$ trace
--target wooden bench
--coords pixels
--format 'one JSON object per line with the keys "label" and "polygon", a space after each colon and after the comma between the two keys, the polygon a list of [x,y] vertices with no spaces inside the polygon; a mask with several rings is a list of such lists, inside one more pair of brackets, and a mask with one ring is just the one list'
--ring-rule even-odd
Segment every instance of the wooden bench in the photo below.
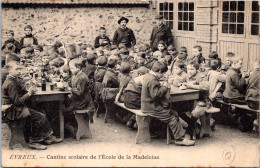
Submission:
{"label": "wooden bench", "polygon": [[[125,103],[115,102],[115,106],[116,105],[126,110],[135,114],[136,114],[136,121],[138,126],[138,130],[135,141],[136,141],[136,144],[139,144],[145,142],[151,142],[151,138],[150,134],[149,127],[151,121],[151,117],[146,114],[142,113],[141,110],[131,109],[127,108],[124,104]],[[170,130],[167,124],[167,136],[166,141],[167,139],[167,144],[170,144],[171,134],[170,135]]]}
{"label": "wooden bench", "polygon": [[[20,144],[21,145],[24,147],[28,147],[27,146],[24,135],[23,129],[25,125],[26,120],[24,119],[19,119],[21,120],[9,121],[7,123],[11,131],[11,138],[9,144],[9,149],[13,149],[16,146]],[[2,114],[6,110],[12,106],[10,105],[1,105],[1,110]]]}
{"label": "wooden bench", "polygon": [[77,121],[78,125],[77,133],[76,134],[76,138],[78,141],[82,138],[92,138],[92,136],[89,126],[90,119],[88,113],[87,114],[86,110],[75,110],[74,113],[75,113],[75,117]]}
{"label": "wooden bench", "polygon": [[255,110],[248,107],[248,105],[233,104],[224,102],[222,99],[217,99],[216,102],[222,104],[229,106],[231,106],[237,108],[243,109],[249,111],[256,112],[258,116],[258,133],[260,137],[260,110]]}

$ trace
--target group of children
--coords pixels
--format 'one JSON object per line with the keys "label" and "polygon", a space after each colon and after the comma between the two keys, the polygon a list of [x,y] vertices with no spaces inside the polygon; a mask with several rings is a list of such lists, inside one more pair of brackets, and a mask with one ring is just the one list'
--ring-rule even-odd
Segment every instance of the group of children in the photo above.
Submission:
{"label": "group of children", "polygon": [[[159,41],[157,51],[152,52],[149,45],[136,45],[132,48],[128,48],[122,44],[116,45],[111,44],[104,27],[100,28],[100,35],[96,39],[94,45],[80,45],[80,52],[75,52],[76,45],[67,46],[58,41],[48,48],[38,45],[37,39],[32,34],[32,27],[27,25],[24,29],[26,36],[19,42],[15,40],[13,31],[7,31],[8,40],[4,44],[2,58],[2,104],[11,104],[16,108],[15,114],[7,113],[3,117],[8,120],[14,120],[29,117],[32,129],[29,143],[32,148],[39,149],[46,149],[42,142],[49,144],[61,142],[61,140],[53,136],[51,127],[45,114],[35,110],[35,106],[30,101],[30,96],[35,93],[36,87],[42,79],[54,83],[63,83],[62,88],[66,87],[70,94],[64,103],[63,112],[66,118],[66,128],[75,136],[75,126],[72,121],[74,110],[85,110],[91,121],[95,110],[99,114],[106,111],[105,122],[108,122],[112,113],[129,127],[136,128],[135,115],[119,109],[114,105],[114,101],[120,101],[127,107],[133,109],[140,109],[144,113],[155,118],[168,125],[175,140],[175,144],[188,146],[196,144],[193,135],[196,122],[207,111],[213,111],[220,110],[215,107],[215,98],[223,98],[224,102],[243,104],[248,104],[249,108],[259,109],[259,60],[254,60],[254,70],[249,74],[240,73],[244,60],[233,53],[227,53],[224,64],[216,52],[212,52],[207,60],[202,55],[202,47],[197,45],[192,48],[193,56],[188,56],[187,48],[181,47],[177,50],[173,45],[167,46],[163,41]],[[182,108],[169,102],[170,92],[175,86],[181,89],[191,88],[200,90],[200,97],[195,109],[188,113]],[[248,130],[248,125],[253,125],[245,114],[237,110],[231,113],[240,119],[244,130]],[[181,120],[187,121],[188,127],[184,129]],[[29,74],[34,74],[32,79]],[[28,71],[23,71],[26,67]]]}

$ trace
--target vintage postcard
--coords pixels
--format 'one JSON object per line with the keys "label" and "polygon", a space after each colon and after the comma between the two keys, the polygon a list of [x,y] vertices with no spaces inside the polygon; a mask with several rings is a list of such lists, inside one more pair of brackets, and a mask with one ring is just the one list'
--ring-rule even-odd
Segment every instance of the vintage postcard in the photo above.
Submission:
{"label": "vintage postcard", "polygon": [[1,126],[1,167],[8,167],[260,167],[260,110],[259,106],[260,48],[260,2],[255,0],[122,0],[2,0],[1,5]]}

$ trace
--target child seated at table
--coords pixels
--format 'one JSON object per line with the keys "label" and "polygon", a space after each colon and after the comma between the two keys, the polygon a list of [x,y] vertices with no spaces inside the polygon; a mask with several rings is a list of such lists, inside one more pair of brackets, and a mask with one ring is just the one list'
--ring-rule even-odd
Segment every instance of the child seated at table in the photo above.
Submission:
{"label": "child seated at table", "polygon": [[253,70],[250,74],[246,91],[245,101],[246,100],[249,107],[249,108],[257,110],[259,110],[260,94],[259,96],[260,87],[259,83],[260,71],[260,61],[259,59],[257,60],[258,59],[254,60],[253,69]]}
{"label": "child seated at table", "polygon": [[30,103],[30,97],[36,92],[36,88],[33,86],[28,89],[28,92],[24,90],[20,80],[19,77],[20,76],[22,67],[14,62],[10,62],[8,65],[9,74],[2,87],[2,104],[12,104],[15,108],[15,110],[10,111],[6,114],[5,119],[10,120],[17,120],[29,117],[31,126],[31,131],[29,141],[29,147],[35,149],[39,150],[43,150],[48,147],[40,143],[51,144],[58,143],[62,141],[62,140],[55,137],[51,128],[51,126],[45,114],[42,113],[27,107]]}
{"label": "child seated at table", "polygon": [[213,61],[217,61],[218,63],[217,69],[220,70],[222,63],[221,58],[218,57],[218,53],[215,51],[214,51],[210,53],[209,58],[210,58],[209,63],[209,67],[211,67],[211,62]]}
{"label": "child seated at table", "polygon": [[231,64],[230,59],[235,56],[235,54],[231,52],[228,52],[226,55],[224,64],[223,64],[221,68],[222,72],[222,73],[226,73],[231,66]]}
{"label": "child seated at table", "polygon": [[151,71],[147,74],[145,76],[143,80],[142,88],[141,101],[141,108],[142,112],[163,122],[168,125],[172,134],[174,138],[176,146],[177,145],[181,145],[190,146],[195,144],[195,141],[189,140],[185,137],[185,131],[182,126],[176,113],[177,112],[175,112],[171,110],[169,102],[166,101],[165,97],[168,91],[169,94],[168,88],[166,86],[162,86],[159,81],[159,80],[167,70],[167,66],[164,65],[158,62],[155,62],[152,67]]}
{"label": "child seated at table", "polygon": [[173,67],[173,74],[169,76],[169,84],[171,84],[176,87],[180,87],[183,83],[186,83],[187,73],[185,71],[185,64],[182,62],[181,61],[177,61],[177,63],[176,61]]}
{"label": "child seated at table", "polygon": [[238,56],[235,56],[230,59],[231,65],[231,66],[228,71],[227,70],[226,77],[225,90],[223,94],[223,100],[228,103],[241,104],[246,104],[244,97],[245,93],[244,93],[246,86],[245,78],[245,74],[242,74],[241,71],[240,71],[243,65],[243,58],[242,58]]}
{"label": "child seated at table", "polygon": [[192,50],[193,54],[192,57],[187,60],[190,61],[195,61],[199,63],[197,64],[205,63],[205,59],[202,55],[202,47],[198,45],[195,45]]}
{"label": "child seated at table", "polygon": [[89,84],[89,80],[85,73],[82,70],[82,69],[84,65],[81,59],[75,59],[69,62],[69,67],[72,74],[71,81],[69,84],[68,92],[69,90],[71,93],[70,95],[70,99],[67,107],[66,106],[66,111],[72,114],[76,110],[86,110],[86,113],[88,113],[91,122],[91,119],[93,123],[93,116],[95,109],[94,105],[93,100],[90,94]]}

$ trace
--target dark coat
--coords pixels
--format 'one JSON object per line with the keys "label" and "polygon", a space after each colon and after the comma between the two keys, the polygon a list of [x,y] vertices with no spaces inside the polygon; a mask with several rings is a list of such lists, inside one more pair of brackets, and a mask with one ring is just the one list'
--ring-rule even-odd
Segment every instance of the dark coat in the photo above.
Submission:
{"label": "dark coat", "polygon": [[127,108],[134,109],[141,109],[141,95],[142,85],[135,82],[134,80],[130,80],[130,81],[124,91],[125,99],[124,98],[124,103]]}
{"label": "dark coat", "polygon": [[132,79],[131,76],[122,74],[120,74],[119,77],[119,88],[125,88],[131,79]]}
{"label": "dark coat", "polygon": [[157,47],[159,41],[164,41],[167,46],[172,45],[173,43],[173,36],[171,30],[168,26],[164,25],[162,25],[159,30],[158,27],[159,26],[155,26],[152,31],[152,33],[150,39],[150,45],[153,51],[154,51],[158,48]]}
{"label": "dark coat", "polygon": [[[110,44],[110,40],[108,36],[100,37],[102,36],[97,36],[95,40],[95,42],[94,47],[97,48],[101,46],[111,45]],[[107,41],[107,43],[103,43],[100,41]]]}
{"label": "dark coat", "polygon": [[102,83],[105,88],[118,88],[119,86],[119,80],[114,70],[112,69],[108,69],[105,74],[103,80],[103,82]]}
{"label": "dark coat", "polygon": [[160,99],[164,99],[165,95],[168,90],[168,88],[160,85],[159,80],[156,76],[150,73],[149,73],[147,74],[146,74],[143,80],[142,90],[141,99],[141,108],[142,112],[147,113],[152,113],[154,112],[164,110],[163,105]]}
{"label": "dark coat", "polygon": [[70,100],[72,100],[69,105],[68,109],[69,111],[82,110],[94,111],[95,108],[94,105],[92,98],[90,94],[89,87],[89,80],[85,73],[84,74],[81,70],[79,73],[74,76],[72,76],[70,84],[72,89],[71,92],[72,92],[72,96]]}
{"label": "dark coat", "polygon": [[36,38],[32,35],[28,35],[30,36],[27,35],[23,37],[22,36],[20,43],[21,47],[25,47],[26,44],[24,42],[25,40],[29,41],[29,44],[34,45],[38,45],[38,41],[37,38]]}
{"label": "dark coat", "polygon": [[130,48],[134,46],[136,43],[136,39],[132,29],[128,28],[122,29],[123,28],[118,28],[115,32],[113,39],[113,44],[118,46],[120,43],[124,43],[126,46],[126,47]]}
{"label": "dark coat", "polygon": [[14,39],[9,40],[5,41],[3,46],[2,46],[1,50],[4,50],[7,44],[10,43],[14,45],[15,47],[15,53],[19,53],[21,48],[21,47],[20,43],[16,40]]}
{"label": "dark coat", "polygon": [[244,97],[243,90],[244,90],[246,85],[245,84],[245,80],[242,76],[240,70],[237,70],[231,67],[229,67],[231,68],[227,71],[226,76],[225,90],[223,94],[224,97],[227,98],[232,99],[236,98],[240,98]]}
{"label": "dark coat", "polygon": [[255,101],[260,101],[260,97],[259,93],[260,89],[260,71],[259,69],[254,71],[253,71],[249,78],[246,94],[246,95],[245,99],[248,100],[253,101],[257,102]]}
{"label": "dark coat", "polygon": [[95,71],[94,76],[95,82],[101,82],[102,83],[104,76],[107,70],[105,67],[97,67]]}
{"label": "dark coat", "polygon": [[96,65],[91,64],[87,62],[86,65],[86,67],[82,69],[82,70],[87,76],[90,80],[94,80],[94,74],[96,70]]}

